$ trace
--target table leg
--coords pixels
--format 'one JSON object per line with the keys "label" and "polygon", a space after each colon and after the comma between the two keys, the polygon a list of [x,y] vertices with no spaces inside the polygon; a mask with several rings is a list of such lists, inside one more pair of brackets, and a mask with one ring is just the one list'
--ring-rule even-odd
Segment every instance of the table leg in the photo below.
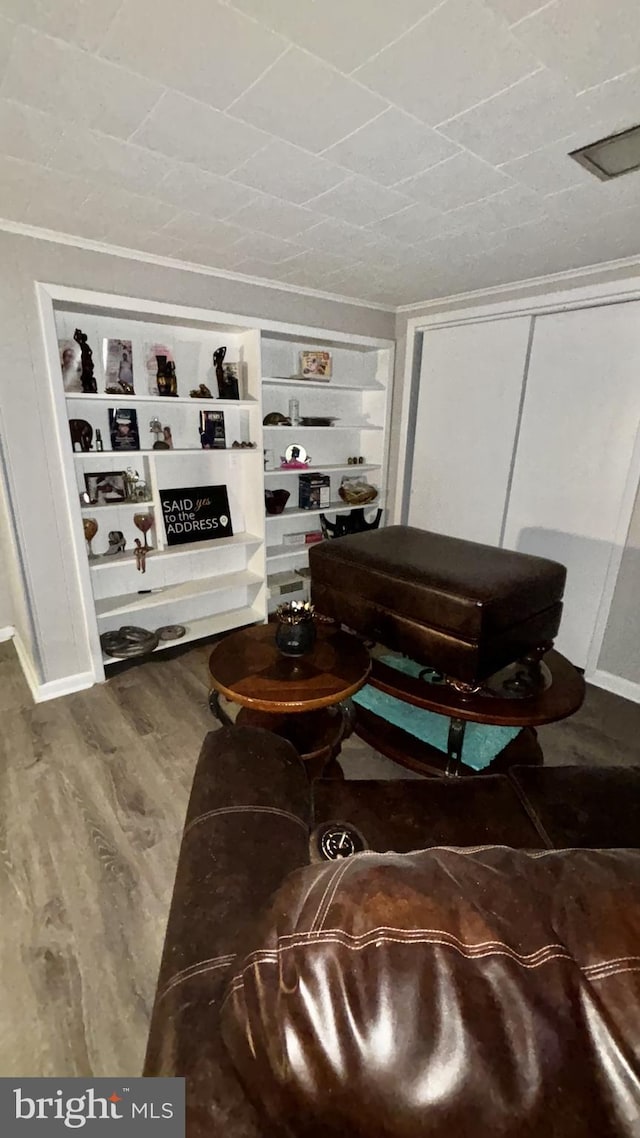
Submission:
{"label": "table leg", "polygon": [[446,775],[456,777],[460,775],[460,765],[462,761],[462,753],[464,738],[466,727],[466,721],[456,717],[451,717],[448,734],[447,749],[447,758]]}

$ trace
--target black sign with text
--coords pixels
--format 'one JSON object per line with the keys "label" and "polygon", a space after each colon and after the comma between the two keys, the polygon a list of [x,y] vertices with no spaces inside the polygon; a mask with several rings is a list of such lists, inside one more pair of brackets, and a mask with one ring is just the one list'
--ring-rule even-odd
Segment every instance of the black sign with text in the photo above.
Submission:
{"label": "black sign with text", "polygon": [[181,488],[159,490],[167,544],[174,545],[199,541],[206,541],[233,535],[227,491],[226,485]]}

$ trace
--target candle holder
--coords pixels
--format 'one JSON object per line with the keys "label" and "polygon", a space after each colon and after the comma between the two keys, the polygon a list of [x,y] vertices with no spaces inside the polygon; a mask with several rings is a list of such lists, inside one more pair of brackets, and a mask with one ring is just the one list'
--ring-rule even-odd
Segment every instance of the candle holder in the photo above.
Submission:
{"label": "candle holder", "polygon": [[277,647],[284,656],[294,657],[302,656],[311,651],[316,641],[316,628],[314,620],[314,606],[309,602],[302,602],[294,601],[281,604],[276,610],[276,614],[278,622],[275,636]]}

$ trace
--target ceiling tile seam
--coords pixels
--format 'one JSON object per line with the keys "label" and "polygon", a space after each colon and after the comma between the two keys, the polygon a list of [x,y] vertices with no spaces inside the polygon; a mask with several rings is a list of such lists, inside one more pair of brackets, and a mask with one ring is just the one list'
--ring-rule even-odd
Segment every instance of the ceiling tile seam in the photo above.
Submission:
{"label": "ceiling tile seam", "polygon": [[510,29],[517,27],[526,21],[536,16],[541,12],[553,6],[557,3],[557,0],[546,0],[546,3],[541,4],[539,7],[520,18],[509,25]]}
{"label": "ceiling tile seam", "polygon": [[[102,59],[107,58],[100,54],[109,35],[116,21],[119,17],[127,1],[128,0],[121,0],[107,26],[99,43],[93,50],[93,54]],[[85,0],[81,0],[81,4],[84,4]]]}
{"label": "ceiling tile seam", "polygon": [[[133,144],[144,150],[149,149],[139,145],[135,140],[135,136],[144,128],[151,117],[161,106],[162,102],[170,94],[170,89],[165,87],[158,99],[153,105],[134,130],[125,140],[128,144]],[[158,154],[158,151],[150,151],[150,153]]]}
{"label": "ceiling tile seam", "polygon": [[290,53],[292,49],[292,45],[289,41],[285,40],[285,46],[278,56],[270,63],[269,63],[259,75],[225,107],[221,109],[226,113],[230,111],[234,105],[256,86],[286,55]]}
{"label": "ceiling tile seam", "polygon": [[608,78],[600,83],[584,88],[577,93],[575,98],[580,98],[587,94],[591,93],[627,77],[635,74],[640,71],[640,64],[628,70]]}
{"label": "ceiling tile seam", "polygon": [[420,17],[408,28],[392,39],[386,42],[379,50],[375,52],[350,72],[346,73],[352,79],[360,69],[365,67],[376,59],[385,51],[394,46],[418,27],[429,19],[449,2],[449,0],[440,0],[433,9]]}
{"label": "ceiling tile seam", "polygon": [[[322,150],[315,153],[315,157],[323,157],[327,151],[341,144],[366,127],[371,125],[393,108],[392,103],[381,110],[370,119],[365,122],[360,124],[336,141],[330,144]],[[330,159],[325,159],[325,161],[330,161]],[[353,175],[354,171],[349,172]]]}
{"label": "ceiling tile seam", "polygon": [[[536,75],[546,70],[553,74],[551,70],[541,63],[534,70],[503,88],[467,107],[462,111],[453,116],[434,125],[432,128],[439,133],[443,134],[443,128],[477,108],[491,102],[497,98],[516,88]],[[447,135],[442,135],[449,141],[456,141],[449,139]]]}
{"label": "ceiling tile seam", "polygon": [[[246,188],[248,184],[237,180],[236,175],[241,172],[244,166],[269,149],[274,140],[281,142],[298,151],[303,155],[315,159],[322,156],[306,149],[297,144],[276,135],[269,135],[269,140],[263,147],[248,158],[244,159],[223,177],[242,187]],[[354,175],[352,171],[323,157],[322,161],[336,170],[344,173],[343,181],[331,188],[337,188]],[[291,203],[287,198],[277,199],[290,204],[297,204],[304,205],[318,195],[314,194],[300,203]],[[235,122],[243,122],[233,116],[228,116]],[[383,110],[380,114],[386,113]],[[278,195],[270,195],[276,197]]]}
{"label": "ceiling tile seam", "polygon": [[[29,32],[58,44],[64,48],[79,52],[85,56],[109,68],[161,89],[165,91],[169,89],[176,90],[168,87],[159,81],[150,78],[137,71],[99,55],[95,51],[91,51],[71,41],[40,30],[22,21],[18,21],[15,26],[26,28]],[[7,74],[15,48],[15,39],[14,37],[6,67]],[[6,77],[6,73],[0,85],[0,96]]]}

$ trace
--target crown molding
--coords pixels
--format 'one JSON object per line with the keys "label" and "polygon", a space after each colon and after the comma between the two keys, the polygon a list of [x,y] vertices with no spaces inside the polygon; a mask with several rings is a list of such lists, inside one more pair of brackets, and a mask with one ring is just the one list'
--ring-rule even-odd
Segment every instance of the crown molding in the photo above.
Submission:
{"label": "crown molding", "polygon": [[405,305],[394,306],[266,278],[262,278],[107,243],[6,219],[0,218],[0,231],[78,248],[99,253],[156,265],[161,267],[204,275],[321,300],[400,315],[425,314],[434,309],[447,308],[471,301],[494,300],[499,303],[501,297],[513,293],[521,294],[532,288],[544,291],[566,283],[575,285],[596,275],[609,272],[617,274],[629,269],[640,269],[640,254],[531,278],[521,279],[499,285],[442,296]]}
{"label": "crown molding", "polygon": [[396,307],[344,295],[264,278],[247,275],[223,269],[115,245],[6,219],[0,218],[0,230],[18,235],[127,259],[139,261],[171,269],[185,271],[270,289],[306,296],[312,299],[317,299],[395,314]]}
{"label": "crown molding", "polygon": [[455,306],[469,300],[495,299],[497,301],[506,294],[523,291],[530,288],[540,288],[543,292],[548,286],[552,288],[565,282],[576,284],[583,278],[588,278],[602,273],[611,272],[617,273],[630,268],[640,269],[640,255],[636,254],[627,258],[622,258],[555,273],[546,274],[538,277],[516,280],[503,284],[430,299],[423,302],[414,302],[408,305],[397,306],[395,310],[397,315],[427,312],[435,308]]}

